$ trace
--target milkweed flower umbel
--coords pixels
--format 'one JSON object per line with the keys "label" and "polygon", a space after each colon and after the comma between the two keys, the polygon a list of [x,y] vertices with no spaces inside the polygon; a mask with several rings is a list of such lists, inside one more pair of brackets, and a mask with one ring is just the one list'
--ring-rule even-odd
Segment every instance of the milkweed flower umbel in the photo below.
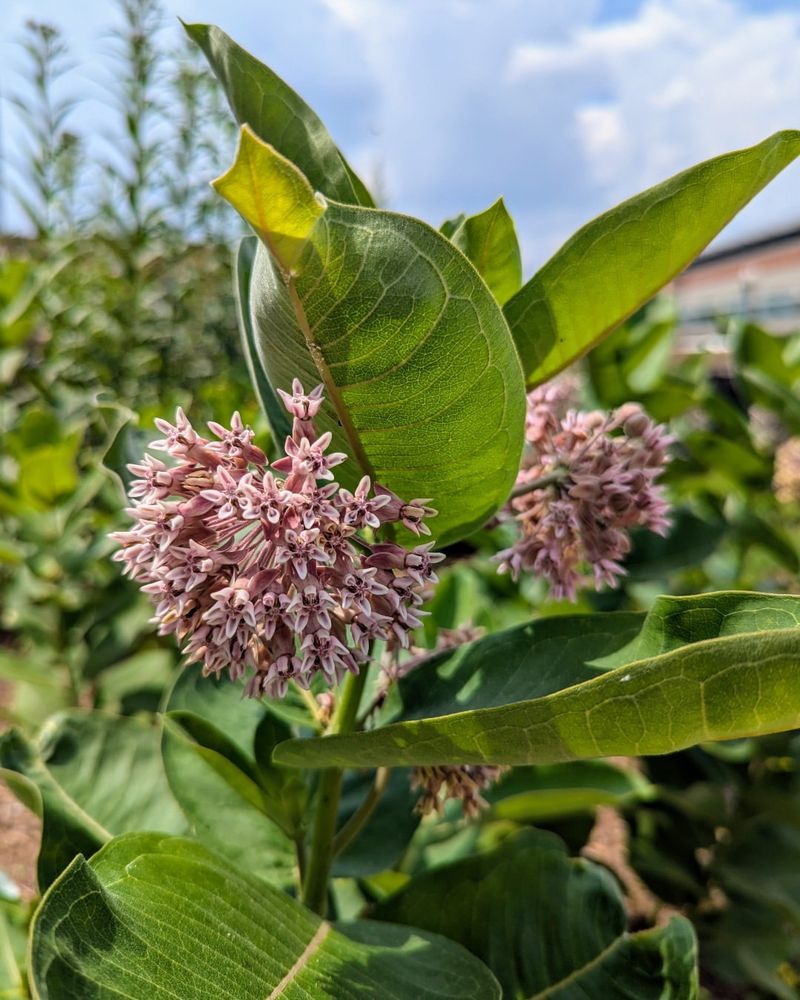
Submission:
{"label": "milkweed flower umbel", "polygon": [[488,805],[481,793],[497,782],[500,777],[508,771],[509,767],[490,765],[445,765],[441,766],[422,766],[414,768],[411,775],[411,788],[420,792],[414,811],[423,816],[432,814],[443,815],[444,803],[451,799],[460,801],[464,815],[471,819],[476,818]]}
{"label": "milkweed flower umbel", "polygon": [[628,403],[611,412],[583,412],[568,408],[571,385],[556,383],[538,388],[529,394],[526,425],[526,451],[507,512],[517,520],[521,537],[511,546],[498,554],[501,572],[510,572],[515,579],[525,570],[547,579],[554,597],[574,599],[578,587],[592,580],[597,588],[615,585],[625,571],[620,562],[631,548],[629,530],[639,525],[663,536],[669,527],[669,505],[657,480],[666,465],[671,438],[665,427],[652,421],[638,404]]}
{"label": "milkweed flower umbel", "polygon": [[284,697],[290,679],[307,689],[318,673],[331,685],[360,670],[375,639],[385,641],[390,648],[408,647],[411,632],[421,624],[424,587],[436,581],[435,565],[444,558],[428,543],[408,550],[390,541],[376,542],[358,533],[365,529],[373,533],[389,523],[402,523],[417,533],[430,533],[422,521],[437,512],[418,499],[409,504],[364,476],[352,492],[335,483],[333,470],[348,458],[343,452],[330,452],[331,433],[317,434],[313,421],[323,403],[322,385],[307,393],[296,379],[290,392],[279,393],[293,420],[292,434],[285,441],[285,454],[269,467],[265,454],[253,442],[253,433],[235,412],[229,428],[210,422],[211,440],[199,435],[179,408],[174,425],[160,419],[155,422],[162,435],[150,447],[174,460],[171,465],[149,454],[130,468],[136,478],[130,487],[132,528],[110,536],[121,545],[114,557],[152,599],[160,634],[175,633],[189,662],[202,662],[204,674],[227,672],[234,681],[248,675],[246,694]]}

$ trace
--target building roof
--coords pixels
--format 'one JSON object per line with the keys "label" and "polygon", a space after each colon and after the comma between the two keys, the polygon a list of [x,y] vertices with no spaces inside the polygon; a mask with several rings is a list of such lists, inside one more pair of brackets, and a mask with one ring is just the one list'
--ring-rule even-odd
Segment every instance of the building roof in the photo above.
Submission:
{"label": "building roof", "polygon": [[699,269],[711,264],[751,254],[755,252],[779,247],[783,244],[800,241],[800,223],[796,223],[791,227],[759,235],[710,251],[705,252],[690,265],[689,270]]}

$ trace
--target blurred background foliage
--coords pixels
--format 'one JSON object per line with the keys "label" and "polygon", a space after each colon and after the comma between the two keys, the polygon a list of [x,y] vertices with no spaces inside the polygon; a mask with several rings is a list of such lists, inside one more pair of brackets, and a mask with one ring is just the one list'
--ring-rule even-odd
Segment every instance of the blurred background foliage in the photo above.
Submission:
{"label": "blurred background foliage", "polygon": [[[188,48],[171,49],[162,42],[158,0],[119,0],[110,99],[120,118],[105,156],[88,155],[86,137],[72,133],[69,46],[54,28],[31,22],[21,43],[30,98],[15,104],[27,127],[27,142],[13,165],[13,193],[27,216],[31,237],[0,237],[0,722],[32,734],[57,710],[79,707],[127,715],[155,712],[175,674],[178,659],[171,639],[162,643],[149,626],[149,605],[119,573],[106,534],[122,523],[124,463],[140,455],[154,417],[182,405],[196,420],[227,420],[235,408],[265,437],[239,344],[231,282],[231,250],[240,225],[207,185],[231,155],[236,137],[220,93]],[[712,997],[800,997],[800,742],[791,734],[646,760],[518,769],[496,788],[483,822],[466,826],[453,814],[420,826],[407,853],[391,872],[340,884],[340,913],[380,899],[413,872],[487,848],[520,825],[533,824],[559,832],[574,852],[591,851],[616,871],[628,891],[632,922],[648,923],[672,908],[691,915],[700,934],[704,981]],[[676,508],[673,532],[665,541],[648,534],[637,538],[620,591],[582,594],[578,610],[644,609],[656,594],[730,589],[799,592],[800,458],[792,440],[800,435],[800,333],[777,335],[734,317],[719,317],[725,352],[687,352],[671,301],[668,295],[651,304],[594,350],[580,367],[585,406],[608,408],[636,399],[677,438],[667,480]],[[564,614],[576,608],[549,600],[540,581],[497,576],[490,557],[504,541],[505,527],[497,524],[453,549],[425,626],[425,644],[435,645],[438,631],[471,624],[492,631],[541,614]],[[16,953],[27,914],[0,873],[0,935]],[[409,799],[404,793],[396,806],[407,815]]]}
{"label": "blurred background foliage", "polygon": [[121,0],[112,52],[113,88],[107,95],[119,118],[106,158],[86,155],[87,138],[70,132],[69,50],[54,27],[31,22],[22,43],[28,98],[13,101],[27,129],[27,141],[12,166],[11,187],[34,235],[0,240],[0,433],[3,443],[0,471],[0,678],[16,682],[2,700],[2,718],[29,727],[62,705],[152,708],[176,660],[173,643],[160,645],[150,632],[148,605],[111,564],[107,532],[123,524],[121,483],[104,468],[104,458],[121,470],[149,438],[135,430],[181,404],[206,418],[227,419],[237,407],[251,423],[258,421],[238,340],[231,282],[231,246],[239,227],[208,185],[236,140],[222,98],[187,46],[173,51],[161,43],[159,6],[152,0]]}

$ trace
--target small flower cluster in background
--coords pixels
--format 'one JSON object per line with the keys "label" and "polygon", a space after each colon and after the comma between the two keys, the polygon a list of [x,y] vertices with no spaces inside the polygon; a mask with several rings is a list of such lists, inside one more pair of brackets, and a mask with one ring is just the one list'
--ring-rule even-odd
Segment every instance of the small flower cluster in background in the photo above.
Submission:
{"label": "small flower cluster in background", "polygon": [[664,426],[654,423],[637,404],[628,403],[609,413],[598,411],[581,412],[567,406],[573,387],[567,382],[540,387],[529,394],[526,427],[526,452],[508,510],[519,523],[520,537],[513,545],[498,554],[501,572],[509,571],[515,579],[525,570],[548,580],[554,597],[574,600],[578,587],[592,580],[598,589],[605,584],[614,586],[625,571],[620,562],[631,548],[629,529],[639,525],[664,536],[669,526],[669,506],[657,481],[666,464],[668,447],[672,440]]}
{"label": "small flower cluster in background", "polygon": [[419,790],[421,793],[414,810],[423,816],[433,814],[442,815],[445,801],[451,799],[460,801],[466,818],[476,818],[488,804],[480,793],[497,781],[502,774],[508,771],[509,767],[478,765],[419,766],[413,769],[411,777],[412,790]]}
{"label": "small flower cluster in background", "polygon": [[800,502],[800,437],[791,437],[777,448],[775,455],[773,483],[776,497],[779,502],[786,504]]}
{"label": "small flower cluster in background", "polygon": [[290,393],[279,393],[293,420],[292,434],[285,441],[285,455],[269,467],[265,454],[253,443],[253,431],[234,413],[230,429],[210,422],[215,441],[199,436],[180,409],[174,425],[160,419],[155,423],[164,436],[150,446],[175,460],[171,466],[149,454],[130,470],[138,477],[131,486],[133,528],[111,536],[122,546],[115,556],[154,602],[161,634],[175,633],[189,662],[202,662],[206,675],[227,670],[234,681],[250,673],[245,692],[250,696],[284,697],[290,679],[306,689],[318,673],[330,684],[339,683],[347,672],[357,673],[375,640],[383,640],[391,647],[408,647],[410,633],[421,624],[424,588],[437,579],[433,566],[443,558],[428,542],[409,550],[391,542],[371,542],[359,532],[374,532],[386,524],[399,523],[418,535],[430,533],[423,520],[437,513],[423,500],[404,501],[364,476],[353,493],[336,484],[332,470],[347,458],[346,454],[328,451],[332,434],[318,435],[313,422],[323,402],[321,385],[307,394],[296,379]]}

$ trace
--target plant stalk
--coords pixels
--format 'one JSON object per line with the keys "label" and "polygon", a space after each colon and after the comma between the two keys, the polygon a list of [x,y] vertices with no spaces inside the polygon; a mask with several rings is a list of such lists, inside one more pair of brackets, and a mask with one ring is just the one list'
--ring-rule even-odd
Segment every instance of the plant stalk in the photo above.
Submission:
{"label": "plant stalk", "polygon": [[391,768],[381,767],[376,770],[374,782],[364,799],[334,838],[332,848],[333,858],[338,857],[356,838],[368,821],[380,800],[388,784],[391,774]]}
{"label": "plant stalk", "polygon": [[[321,771],[311,845],[302,887],[302,899],[307,907],[322,916],[326,913],[328,879],[334,855],[333,847],[343,771],[337,767]],[[328,730],[330,734],[351,732],[355,725],[359,705],[367,677],[367,670],[362,668],[358,675],[349,674],[342,687],[340,698]]]}
{"label": "plant stalk", "polygon": [[510,495],[510,500],[542,488],[560,483],[564,478],[566,471],[565,469],[558,469],[552,472],[525,483],[520,484],[513,489]]}

